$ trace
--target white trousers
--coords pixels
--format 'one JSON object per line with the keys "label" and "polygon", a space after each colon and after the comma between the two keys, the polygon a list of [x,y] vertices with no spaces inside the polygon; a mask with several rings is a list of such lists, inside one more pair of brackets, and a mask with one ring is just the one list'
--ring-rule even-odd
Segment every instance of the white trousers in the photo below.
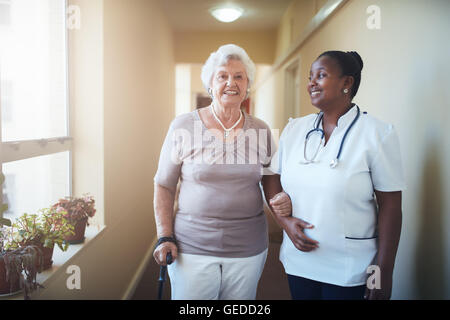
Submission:
{"label": "white trousers", "polygon": [[267,256],[267,250],[255,256],[242,258],[228,258],[200,255],[187,254],[179,253],[177,259],[168,268],[171,285],[172,300],[254,300],[256,296],[257,285],[262,273]]}

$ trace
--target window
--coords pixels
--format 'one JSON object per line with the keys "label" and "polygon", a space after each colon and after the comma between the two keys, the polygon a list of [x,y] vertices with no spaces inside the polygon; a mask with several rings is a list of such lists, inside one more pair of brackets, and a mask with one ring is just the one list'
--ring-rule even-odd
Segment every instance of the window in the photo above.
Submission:
{"label": "window", "polygon": [[14,218],[24,213],[36,213],[38,209],[50,206],[60,198],[71,194],[71,155],[72,145],[70,137],[68,111],[66,0],[0,0],[0,102],[1,168],[6,178],[1,190],[2,201],[10,206],[4,214],[6,218]]}
{"label": "window", "polygon": [[14,161],[3,164],[3,170],[5,177],[5,181],[3,198],[4,202],[9,204],[9,208],[5,215],[8,219],[10,215],[21,214],[25,212],[30,213],[36,213],[38,209],[46,207],[53,203],[60,198],[69,195],[70,190],[69,185],[69,152],[62,152],[42,156],[34,157],[22,160]]}

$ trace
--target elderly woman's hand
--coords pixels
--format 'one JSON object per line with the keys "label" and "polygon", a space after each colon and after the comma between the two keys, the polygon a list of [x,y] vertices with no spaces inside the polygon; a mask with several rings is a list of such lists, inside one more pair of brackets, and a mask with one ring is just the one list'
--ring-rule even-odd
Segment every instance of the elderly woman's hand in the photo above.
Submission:
{"label": "elderly woman's hand", "polygon": [[271,199],[270,199],[269,203],[272,208],[272,211],[277,215],[283,217],[291,216],[292,214],[292,203],[290,198],[289,195],[284,192],[281,192],[277,194]]}
{"label": "elderly woman's hand", "polygon": [[156,248],[153,254],[154,257],[156,261],[159,265],[165,266],[167,265],[166,260],[167,255],[170,251],[172,256],[172,261],[175,261],[177,257],[178,252],[177,247],[174,243],[170,242],[163,242]]}

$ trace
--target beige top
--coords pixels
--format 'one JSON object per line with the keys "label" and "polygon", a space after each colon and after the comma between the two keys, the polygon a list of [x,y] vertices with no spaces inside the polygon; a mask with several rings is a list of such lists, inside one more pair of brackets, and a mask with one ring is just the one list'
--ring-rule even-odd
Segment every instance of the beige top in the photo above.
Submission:
{"label": "beige top", "polygon": [[260,185],[264,167],[268,166],[275,148],[269,127],[262,121],[250,115],[244,113],[244,125],[233,142],[227,143],[213,134],[205,126],[196,111],[178,116],[172,122],[162,148],[157,172],[154,181],[160,185],[175,191],[179,180],[180,184],[178,203],[174,226],[174,233],[179,245],[180,252],[184,253],[224,257],[247,257],[257,255],[266,249],[268,244],[266,216],[263,211],[263,200]]}

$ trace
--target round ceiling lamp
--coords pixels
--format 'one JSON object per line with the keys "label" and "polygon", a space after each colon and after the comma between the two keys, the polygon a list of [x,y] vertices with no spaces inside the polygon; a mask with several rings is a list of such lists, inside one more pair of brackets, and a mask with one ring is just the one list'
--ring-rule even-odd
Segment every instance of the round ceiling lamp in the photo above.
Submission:
{"label": "round ceiling lamp", "polygon": [[243,11],[243,9],[237,7],[223,6],[222,7],[214,8],[210,10],[210,14],[211,13],[213,17],[222,22],[226,22],[227,23],[232,22],[236,20],[242,15]]}

